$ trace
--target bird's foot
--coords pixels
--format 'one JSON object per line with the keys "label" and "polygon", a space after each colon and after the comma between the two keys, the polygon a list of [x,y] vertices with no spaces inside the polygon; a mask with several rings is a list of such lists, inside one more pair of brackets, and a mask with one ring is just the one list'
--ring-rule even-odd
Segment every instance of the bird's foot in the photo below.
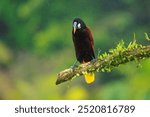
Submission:
{"label": "bird's foot", "polygon": [[74,69],[77,67],[78,67],[78,65],[74,65],[69,68]]}
{"label": "bird's foot", "polygon": [[99,57],[101,52],[101,51],[98,47],[98,52],[97,57]]}
{"label": "bird's foot", "polygon": [[98,59],[95,58],[90,61],[93,62],[94,62]]}
{"label": "bird's foot", "polygon": [[78,67],[77,62],[79,61],[76,60],[73,65],[72,67],[71,65],[71,69],[76,69],[74,68]]}

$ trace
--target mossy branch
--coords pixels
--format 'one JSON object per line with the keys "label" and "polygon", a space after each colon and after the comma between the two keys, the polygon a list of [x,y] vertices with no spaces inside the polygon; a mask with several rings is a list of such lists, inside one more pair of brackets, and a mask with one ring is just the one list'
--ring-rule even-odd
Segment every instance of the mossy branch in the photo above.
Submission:
{"label": "mossy branch", "polygon": [[119,65],[124,64],[128,62],[133,61],[139,62],[142,59],[149,58],[150,56],[150,45],[146,46],[140,45],[142,44],[137,44],[136,40],[134,38],[134,41],[130,43],[129,44],[126,48],[123,41],[122,41],[118,44],[116,48],[114,49],[109,50],[109,52],[98,56],[96,60],[83,64],[81,64],[77,67],[73,69],[72,68],[66,69],[58,74],[58,78],[56,82],[56,86],[57,85],[66,81],[71,80],[71,79],[76,77],[87,73],[88,72],[110,72],[114,67],[118,67]]}

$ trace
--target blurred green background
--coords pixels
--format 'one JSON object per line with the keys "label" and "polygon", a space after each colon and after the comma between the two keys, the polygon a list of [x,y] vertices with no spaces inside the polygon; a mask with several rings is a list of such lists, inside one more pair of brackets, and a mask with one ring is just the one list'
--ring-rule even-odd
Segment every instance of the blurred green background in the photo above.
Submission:
{"label": "blurred green background", "polygon": [[134,62],[123,65],[115,69],[110,73],[96,73],[96,80],[93,84],[89,85],[86,84],[83,77],[79,77],[71,81],[56,86],[55,83],[58,73],[66,68],[70,67],[76,59],[71,35],[72,25],[72,20],[76,17],[81,17],[90,28],[92,31],[95,42],[95,50],[96,56],[99,48],[101,53],[106,52],[111,48],[114,48],[118,42],[122,39],[124,40],[126,44],[133,40],[133,33],[135,33],[138,42],[147,45],[148,43],[144,38],[144,34],[146,31],[149,35],[150,23],[150,0],[112,0],[114,1],[106,0],[62,0],[0,0],[0,99],[150,99],[150,60],[145,60],[141,61],[142,67],[138,67],[138,63]]}

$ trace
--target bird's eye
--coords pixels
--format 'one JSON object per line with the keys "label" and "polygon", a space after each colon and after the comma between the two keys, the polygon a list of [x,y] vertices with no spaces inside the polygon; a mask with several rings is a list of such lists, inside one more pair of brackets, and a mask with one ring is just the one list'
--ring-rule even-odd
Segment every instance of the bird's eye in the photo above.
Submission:
{"label": "bird's eye", "polygon": [[80,30],[81,26],[81,25],[80,22],[77,26]]}

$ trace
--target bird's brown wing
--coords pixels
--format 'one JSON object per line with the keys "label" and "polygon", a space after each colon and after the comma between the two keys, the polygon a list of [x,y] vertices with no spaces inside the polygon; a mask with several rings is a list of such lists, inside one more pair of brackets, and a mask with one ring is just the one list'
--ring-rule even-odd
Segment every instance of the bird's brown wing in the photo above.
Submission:
{"label": "bird's brown wing", "polygon": [[89,28],[86,28],[86,31],[89,33],[86,33],[90,35],[88,36],[91,38],[89,38],[92,45],[93,51],[94,49],[94,42],[92,34]]}

